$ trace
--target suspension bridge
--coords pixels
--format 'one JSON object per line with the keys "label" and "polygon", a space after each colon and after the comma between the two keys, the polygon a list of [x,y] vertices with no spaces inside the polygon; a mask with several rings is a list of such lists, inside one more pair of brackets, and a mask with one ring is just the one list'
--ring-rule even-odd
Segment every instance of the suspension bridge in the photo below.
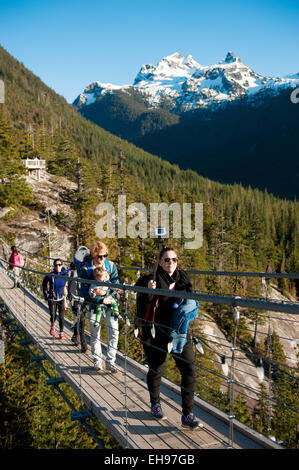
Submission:
{"label": "suspension bridge", "polygon": [[[66,338],[62,340],[49,336],[49,316],[47,304],[42,300],[23,282],[17,284],[7,270],[7,262],[0,258],[0,311],[3,324],[7,327],[12,327],[20,337],[20,341],[31,353],[31,362],[40,366],[48,376],[46,381],[50,387],[58,392],[67,400],[60,388],[61,382],[66,382],[83,401],[87,409],[83,411],[77,410],[70,404],[72,420],[77,420],[86,427],[101,449],[103,445],[88,427],[88,418],[92,416],[97,418],[118,442],[121,447],[127,449],[282,449],[283,445],[245,425],[235,418],[232,406],[231,413],[225,413],[196,395],[194,413],[200,420],[203,426],[195,431],[188,431],[180,426],[181,408],[181,387],[162,377],[161,401],[168,420],[158,421],[150,415],[149,398],[146,382],[147,366],[129,357],[126,350],[126,341],[129,334],[133,334],[133,328],[125,322],[120,332],[124,337],[124,352],[117,351],[117,366],[120,372],[113,374],[108,371],[95,371],[90,353],[81,354],[78,349],[71,341],[72,331],[71,322],[67,320],[65,331]],[[174,296],[227,305],[235,309],[242,308],[254,308],[275,312],[282,312],[286,316],[299,314],[299,302],[276,301],[269,299],[254,299],[231,296],[217,296],[205,294],[173,292]],[[222,376],[230,391],[236,382],[233,375],[238,348],[236,342],[231,349],[231,373],[228,377]],[[22,268],[24,273],[30,274],[32,283],[41,286],[41,277],[47,273],[28,268]],[[150,289],[122,284],[117,286],[127,292],[148,292]],[[55,377],[50,377],[43,365],[47,360],[55,367]],[[30,348],[31,344],[37,346],[40,352],[38,356],[34,355]],[[156,293],[162,295],[166,292],[156,289]],[[107,345],[102,342],[104,353]],[[90,338],[90,332],[87,332],[87,342]],[[243,386],[246,392],[246,382]]]}

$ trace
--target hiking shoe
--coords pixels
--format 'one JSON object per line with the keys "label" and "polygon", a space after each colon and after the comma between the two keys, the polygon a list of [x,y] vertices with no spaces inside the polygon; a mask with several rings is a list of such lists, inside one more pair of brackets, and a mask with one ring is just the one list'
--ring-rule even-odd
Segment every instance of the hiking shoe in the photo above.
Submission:
{"label": "hiking shoe", "polygon": [[81,343],[81,352],[84,353],[87,351],[88,347],[87,348],[87,344],[85,341]]}
{"label": "hiking shoe", "polygon": [[102,362],[98,361],[97,360],[94,364],[94,366],[97,371],[101,371],[105,369],[104,368]]}
{"label": "hiking shoe", "polygon": [[66,338],[63,332],[60,332],[59,337],[59,339],[65,339]]}
{"label": "hiking shoe", "polygon": [[190,413],[186,416],[184,415],[183,414],[181,419],[182,427],[187,428],[193,430],[199,427],[204,427],[194,415],[193,413]]}
{"label": "hiking shoe", "polygon": [[50,329],[50,334],[51,336],[55,336],[55,329],[56,328],[52,327]]}
{"label": "hiking shoe", "polygon": [[106,362],[106,369],[111,371],[113,373],[117,373],[119,370],[114,363],[108,362]]}
{"label": "hiking shoe", "polygon": [[79,344],[78,336],[77,335],[73,335],[71,339],[71,340],[77,347]]}
{"label": "hiking shoe", "polygon": [[160,403],[158,403],[154,405],[151,405],[151,412],[153,416],[157,419],[161,419],[162,420],[166,419],[166,417],[163,411],[162,407]]}

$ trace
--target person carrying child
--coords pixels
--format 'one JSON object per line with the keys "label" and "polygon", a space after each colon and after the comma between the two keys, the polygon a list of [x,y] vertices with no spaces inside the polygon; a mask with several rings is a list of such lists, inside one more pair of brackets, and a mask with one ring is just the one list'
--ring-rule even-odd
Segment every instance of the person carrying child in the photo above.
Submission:
{"label": "person carrying child", "polygon": [[[148,366],[147,382],[150,399],[151,414],[158,420],[167,419],[160,401],[160,389],[163,369],[168,353],[170,352],[181,375],[181,389],[182,411],[181,421],[182,427],[192,430],[203,426],[194,414],[194,396],[196,380],[195,359],[191,338],[188,328],[189,322],[197,316],[198,303],[192,300],[186,300],[171,296],[171,291],[192,292],[192,286],[187,273],[178,264],[178,255],[176,249],[169,246],[164,246],[159,253],[156,272],[141,276],[137,281],[135,285],[147,287],[153,290],[153,293],[137,293],[137,312],[136,325],[142,325],[141,339]],[[155,296],[154,292],[156,288],[168,291],[165,295]],[[153,334],[153,324],[157,325]]]}
{"label": "person carrying child", "polygon": [[[106,362],[106,369],[112,372],[119,372],[115,365],[119,334],[118,319],[119,317],[115,315],[115,306],[114,301],[119,293],[115,290],[109,289],[104,296],[89,295],[90,283],[85,283],[83,279],[95,280],[94,273],[98,267],[105,270],[111,284],[119,284],[119,280],[117,267],[112,261],[108,260],[108,247],[102,242],[94,242],[90,248],[90,254],[85,258],[79,273],[81,280],[80,296],[84,298],[85,302],[89,326],[91,335],[90,340],[90,347],[95,369],[99,371],[104,370],[104,364],[102,352],[101,339],[100,335],[101,331],[101,325],[97,320],[96,313],[97,307],[100,306],[102,312],[105,305],[105,318],[108,328],[108,342]],[[103,287],[98,285],[96,287]]]}

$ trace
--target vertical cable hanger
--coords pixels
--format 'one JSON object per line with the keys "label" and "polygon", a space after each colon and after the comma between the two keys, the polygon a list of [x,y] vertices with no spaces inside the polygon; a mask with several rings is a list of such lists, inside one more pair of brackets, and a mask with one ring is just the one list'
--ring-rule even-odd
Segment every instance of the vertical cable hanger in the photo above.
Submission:
{"label": "vertical cable hanger", "polygon": [[[267,315],[268,321],[267,344],[267,356],[269,368],[268,371],[269,382],[268,389],[268,427],[267,429],[268,433],[268,437],[273,440],[275,440],[271,433],[272,431],[272,425],[273,415],[272,411],[273,407],[272,402],[273,396],[273,392],[272,373],[273,375],[272,366],[272,354],[273,338],[271,322],[271,313],[268,309]],[[263,285],[266,301],[269,296],[269,289],[265,278],[263,276],[262,281],[262,287]]]}
{"label": "vertical cable hanger", "polygon": [[127,336],[128,328],[127,317],[128,319],[127,312],[128,291],[125,291],[125,306],[124,319],[125,317],[124,326],[124,333],[123,331],[124,337],[124,370],[123,374],[124,380],[124,405],[123,405],[125,412],[124,422],[125,426],[126,445],[125,448],[128,448],[128,416],[127,395]]}
{"label": "vertical cable hanger", "polygon": [[[56,426],[57,421],[57,417],[56,400],[56,396],[54,393],[54,405],[53,409],[54,415],[54,449],[57,449],[58,444],[57,437],[57,424]],[[50,340],[50,341],[52,345],[52,350],[54,362],[54,378],[56,381],[57,377],[57,358],[56,354],[57,350],[55,346],[55,338],[54,334]],[[56,316],[56,313],[55,312],[55,317],[53,314],[54,320]],[[54,290],[54,283],[53,285],[53,292]]]}
{"label": "vertical cable hanger", "polygon": [[[36,341],[38,337],[38,310],[37,312],[38,307],[37,303],[38,283],[38,275],[36,272],[35,285],[36,293],[35,298],[36,312],[35,310],[36,324]],[[38,429],[40,433],[41,428],[40,423],[41,415],[41,411],[40,407],[41,403],[40,390],[40,382],[41,368],[39,365],[38,378],[38,390],[39,404],[38,411],[39,415],[38,424]]]}
{"label": "vertical cable hanger", "polygon": [[[81,317],[83,314],[82,310],[83,306],[81,302],[79,301],[77,305],[78,310],[77,311],[77,322],[75,327],[76,329],[77,337],[81,342],[81,337],[82,331],[80,334],[80,329],[82,324],[81,319]],[[82,368],[81,357],[81,353],[79,353],[79,379],[80,399],[80,407],[83,408],[84,404],[83,396],[82,381]],[[80,281],[77,281],[77,288],[76,286],[77,293],[79,293],[79,289],[78,282]],[[78,349],[80,343],[78,343]]]}
{"label": "vertical cable hanger", "polygon": [[[24,323],[25,331],[27,331],[27,310],[26,295],[25,290],[24,288],[23,292],[24,308],[23,306],[24,318]],[[25,279],[25,283],[26,285],[26,281]]]}
{"label": "vertical cable hanger", "polygon": [[37,273],[35,273],[35,307],[35,338],[37,341],[38,335],[38,321],[37,304],[37,288],[38,282]]}
{"label": "vertical cable hanger", "polygon": [[[228,416],[229,420],[229,440],[227,448],[233,448],[234,440],[234,422],[235,417],[234,412],[234,395],[235,389],[234,385],[235,361],[235,356],[237,337],[237,331],[239,323],[240,315],[240,310],[238,306],[233,307],[233,315],[234,323],[235,327],[234,332],[233,346],[230,347],[231,353],[231,359],[230,376],[227,380],[229,391],[230,412]],[[235,297],[236,299],[241,297]]]}
{"label": "vertical cable hanger", "polygon": [[38,367],[38,434],[40,437],[41,431],[41,390],[40,392],[41,384],[41,367]]}

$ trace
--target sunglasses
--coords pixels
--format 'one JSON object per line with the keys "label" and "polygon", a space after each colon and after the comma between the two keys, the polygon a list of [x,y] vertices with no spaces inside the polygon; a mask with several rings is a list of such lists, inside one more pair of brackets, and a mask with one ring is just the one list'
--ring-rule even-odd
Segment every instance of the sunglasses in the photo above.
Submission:
{"label": "sunglasses", "polygon": [[53,266],[62,266],[62,264],[61,263],[57,263]]}
{"label": "sunglasses", "polygon": [[100,259],[106,258],[107,256],[107,254],[103,255],[97,255],[96,257]]}
{"label": "sunglasses", "polygon": [[167,257],[163,259],[163,261],[168,262],[170,262],[172,259],[173,262],[177,262],[178,261],[178,257],[177,259],[176,257],[172,258]]}

